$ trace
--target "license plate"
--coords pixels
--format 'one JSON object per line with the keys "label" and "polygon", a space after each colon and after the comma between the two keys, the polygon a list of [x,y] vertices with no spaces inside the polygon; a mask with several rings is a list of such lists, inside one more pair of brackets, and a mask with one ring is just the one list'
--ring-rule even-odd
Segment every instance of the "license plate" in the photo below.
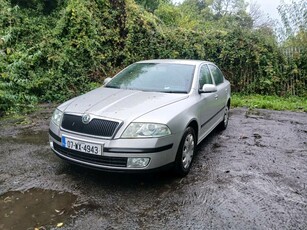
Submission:
{"label": "license plate", "polygon": [[71,139],[64,136],[62,136],[62,146],[67,148],[70,149],[86,153],[97,155],[102,155],[102,146],[100,145],[89,143],[78,140]]}

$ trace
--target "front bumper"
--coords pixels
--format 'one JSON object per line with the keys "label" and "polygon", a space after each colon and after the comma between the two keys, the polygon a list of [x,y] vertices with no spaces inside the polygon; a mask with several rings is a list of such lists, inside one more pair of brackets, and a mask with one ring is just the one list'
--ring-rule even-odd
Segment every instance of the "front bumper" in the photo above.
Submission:
{"label": "front bumper", "polygon": [[[59,157],[70,162],[87,167],[108,171],[131,172],[139,171],[141,172],[155,169],[172,164],[175,160],[178,145],[177,140],[174,135],[161,138],[133,139],[121,139],[109,140],[85,136],[69,133],[59,130],[57,134],[51,130],[49,130],[50,147]],[[99,144],[103,146],[103,151],[102,155],[95,155],[77,151],[62,146],[61,139],[62,135],[75,139],[81,140],[85,142]],[[149,159],[149,163],[144,167],[131,167],[130,163],[132,158],[144,158]]]}

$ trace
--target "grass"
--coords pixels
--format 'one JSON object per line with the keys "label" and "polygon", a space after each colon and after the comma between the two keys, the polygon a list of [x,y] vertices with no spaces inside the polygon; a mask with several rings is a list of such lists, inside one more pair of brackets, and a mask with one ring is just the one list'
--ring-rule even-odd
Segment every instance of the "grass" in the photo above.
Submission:
{"label": "grass", "polygon": [[305,97],[295,97],[297,96],[283,97],[274,96],[258,95],[255,94],[251,95],[244,95],[235,93],[233,94],[232,95],[232,101],[231,103],[232,107],[247,107],[251,109],[261,109],[280,110],[280,111],[284,110],[302,112],[307,112],[307,98]]}

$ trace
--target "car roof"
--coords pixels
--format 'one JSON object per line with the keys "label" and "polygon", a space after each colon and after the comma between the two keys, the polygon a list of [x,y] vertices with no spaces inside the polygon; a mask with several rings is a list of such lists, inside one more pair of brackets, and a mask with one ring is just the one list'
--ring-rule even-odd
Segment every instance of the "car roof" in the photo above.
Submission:
{"label": "car roof", "polygon": [[200,60],[194,60],[178,59],[154,59],[150,60],[146,60],[137,62],[138,63],[163,63],[180,64],[184,64],[195,65],[199,65],[203,63],[208,63],[213,64],[212,62]]}

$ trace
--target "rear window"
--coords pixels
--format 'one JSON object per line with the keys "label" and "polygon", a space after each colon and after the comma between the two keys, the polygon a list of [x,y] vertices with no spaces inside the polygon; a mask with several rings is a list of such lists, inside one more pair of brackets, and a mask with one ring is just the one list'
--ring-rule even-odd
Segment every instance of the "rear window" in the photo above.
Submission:
{"label": "rear window", "polygon": [[214,79],[216,85],[218,85],[224,82],[224,78],[222,73],[216,66],[210,65],[209,66],[210,70]]}

